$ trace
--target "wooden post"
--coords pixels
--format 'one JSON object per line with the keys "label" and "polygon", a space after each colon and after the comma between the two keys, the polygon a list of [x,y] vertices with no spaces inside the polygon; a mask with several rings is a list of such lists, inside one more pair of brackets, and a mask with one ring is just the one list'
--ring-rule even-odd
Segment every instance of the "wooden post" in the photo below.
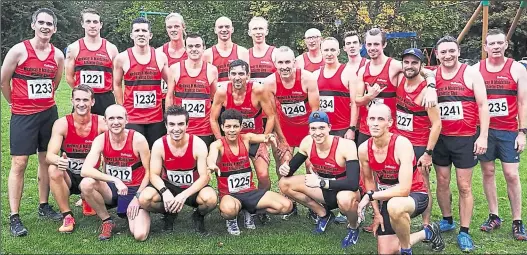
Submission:
{"label": "wooden post", "polygon": [[487,56],[485,49],[484,51],[484,46],[488,30],[488,15],[489,1],[482,1],[481,4],[483,7],[483,23],[482,32],[481,59],[485,59]]}
{"label": "wooden post", "polygon": [[480,2],[480,4],[471,17],[464,28],[460,34],[457,39],[457,42],[460,43],[463,39],[470,29],[470,28],[478,16],[482,9],[482,5]]}
{"label": "wooden post", "polygon": [[517,11],[516,15],[510,28],[507,34],[507,40],[508,42],[511,38],[519,22],[520,17],[523,11],[526,7],[527,5],[527,1],[521,1],[520,4],[520,6]]}

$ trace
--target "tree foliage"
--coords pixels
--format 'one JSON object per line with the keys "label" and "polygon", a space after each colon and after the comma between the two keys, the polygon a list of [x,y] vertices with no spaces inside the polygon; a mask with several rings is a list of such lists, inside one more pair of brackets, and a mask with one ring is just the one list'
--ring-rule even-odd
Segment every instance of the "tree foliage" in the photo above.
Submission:
{"label": "tree foliage", "polygon": [[[415,31],[418,35],[414,43],[419,47],[433,47],[438,39],[445,35],[457,36],[461,31],[480,2],[474,1],[403,1],[399,0],[385,1],[376,0],[366,1],[255,1],[245,1],[66,1],[40,1],[33,4],[17,1],[2,1],[1,33],[2,37],[2,59],[10,47],[23,40],[33,37],[34,32],[30,28],[31,14],[40,7],[52,8],[58,16],[58,33],[53,36],[52,43],[61,49],[84,35],[80,23],[80,11],[87,7],[95,8],[101,13],[103,24],[102,36],[117,45],[121,51],[133,45],[129,36],[131,20],[139,16],[139,11],[165,12],[163,13],[178,12],[184,16],[188,32],[196,32],[202,34],[208,47],[215,44],[214,23],[219,16],[226,16],[232,19],[235,30],[232,40],[246,47],[251,47],[251,38],[247,35],[249,19],[254,16],[262,16],[269,21],[268,43],[279,46],[283,45],[290,46],[298,55],[306,50],[302,39],[305,31],[312,27],[320,29],[323,35],[335,37],[341,41],[345,31],[354,30],[362,33],[373,27],[379,27],[388,32],[407,31]],[[519,1],[491,1],[489,12],[489,28],[500,28],[507,32],[519,5]],[[477,59],[481,56],[481,13],[462,43],[462,58]],[[524,12],[510,42],[508,55],[517,59],[527,55],[527,16]],[[157,47],[168,40],[164,27],[164,15],[148,15],[154,36],[150,44]],[[389,40],[388,53],[397,56],[405,48],[411,45],[412,39]],[[340,20],[340,26],[336,26],[335,20]]]}

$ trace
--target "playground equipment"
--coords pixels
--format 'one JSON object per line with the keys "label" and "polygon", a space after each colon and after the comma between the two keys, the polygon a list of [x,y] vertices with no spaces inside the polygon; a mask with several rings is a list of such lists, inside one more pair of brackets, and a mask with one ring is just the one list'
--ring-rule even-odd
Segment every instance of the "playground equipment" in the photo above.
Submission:
{"label": "playground equipment", "polygon": [[[488,30],[488,12],[490,1],[481,1],[480,4],[475,11],[458,37],[457,40],[459,44],[468,32],[481,11],[483,10],[483,21],[482,36],[482,40],[481,59],[485,59],[487,56],[483,46],[484,46],[485,40]],[[507,40],[511,40],[510,39],[513,33],[516,28],[523,11],[527,6],[527,1],[522,0],[511,25],[507,34]]]}

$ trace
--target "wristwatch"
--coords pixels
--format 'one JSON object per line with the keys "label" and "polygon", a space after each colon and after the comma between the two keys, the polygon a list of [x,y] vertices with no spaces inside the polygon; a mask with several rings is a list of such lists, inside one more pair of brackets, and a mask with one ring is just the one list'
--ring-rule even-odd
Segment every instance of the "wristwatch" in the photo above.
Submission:
{"label": "wristwatch", "polygon": [[135,197],[139,199],[141,192],[136,192]]}
{"label": "wristwatch", "polygon": [[357,131],[356,130],[356,126],[349,126],[351,127],[347,128],[353,132]]}
{"label": "wristwatch", "polygon": [[366,193],[368,196],[370,201],[374,201],[373,196],[374,192],[375,191],[371,190]]}
{"label": "wristwatch", "polygon": [[527,134],[527,128],[521,128],[517,131],[524,133],[522,134]]}
{"label": "wristwatch", "polygon": [[434,83],[430,83],[426,85],[428,86],[426,87],[435,88],[436,88],[436,84]]}
{"label": "wristwatch", "polygon": [[425,150],[424,152],[430,156],[432,156],[433,152],[433,150]]}
{"label": "wristwatch", "polygon": [[320,188],[324,188],[326,185],[326,183],[324,179],[321,179],[320,181],[320,185],[319,183]]}
{"label": "wristwatch", "polygon": [[168,188],[164,187],[159,190],[159,191],[161,195],[166,191],[168,190],[166,189]]}

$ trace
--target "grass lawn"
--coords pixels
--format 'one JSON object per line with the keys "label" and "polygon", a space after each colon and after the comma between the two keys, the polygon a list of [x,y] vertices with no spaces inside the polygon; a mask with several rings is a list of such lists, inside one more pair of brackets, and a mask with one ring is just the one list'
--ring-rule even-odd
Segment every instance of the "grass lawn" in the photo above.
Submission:
{"label": "grass lawn", "polygon": [[[305,216],[307,211],[305,207],[299,205],[300,215],[284,222],[277,216],[272,216],[272,222],[264,226],[257,224],[257,230],[247,230],[242,227],[242,234],[236,237],[229,235],[226,230],[225,222],[216,210],[206,217],[205,225],[211,233],[210,237],[201,238],[192,231],[190,212],[189,208],[185,208],[176,221],[174,232],[168,233],[161,232],[162,224],[160,215],[152,214],[152,227],[149,239],[142,243],[134,241],[128,230],[126,221],[117,218],[118,232],[109,242],[99,242],[97,238],[100,221],[97,217],[83,217],[81,208],[72,205],[79,197],[75,196],[70,198],[77,223],[77,227],[74,233],[67,235],[58,233],[59,223],[39,219],[37,213],[38,201],[37,178],[37,160],[35,156],[31,156],[25,176],[25,188],[20,210],[20,215],[29,232],[29,236],[18,238],[12,237],[9,231],[9,209],[7,191],[7,179],[10,168],[9,143],[9,127],[10,113],[6,101],[2,99],[1,107],[2,161],[1,182],[2,254],[19,253],[83,253],[87,254],[100,253],[120,253],[124,254],[135,253],[229,253],[256,253],[339,254],[348,253],[371,254],[376,253],[376,241],[370,233],[361,232],[359,243],[354,247],[344,250],[340,249],[340,242],[346,233],[345,225],[331,225],[324,235],[316,236],[310,233],[314,226]],[[483,191],[481,174],[479,166],[474,170],[473,185],[475,205],[471,231],[476,247],[475,253],[494,254],[527,254],[527,244],[512,240],[511,231],[511,217],[505,182],[499,166],[497,173],[497,182],[501,215],[503,220],[503,227],[492,234],[482,233],[478,227],[486,218],[488,214],[487,206]],[[63,116],[71,111],[69,86],[63,81],[60,85],[56,98],[59,109],[59,116]],[[456,240],[457,231],[443,234],[447,245],[443,254],[460,253]],[[458,222],[458,196],[454,175],[452,181],[454,217]],[[428,245],[418,244],[413,247],[416,254],[432,253]],[[521,175],[524,199],[527,191],[527,169],[522,166]],[[440,212],[435,200],[432,217],[435,221],[440,219]],[[413,230],[417,230],[421,224],[419,217],[412,221]],[[524,200],[523,209],[524,220],[527,212],[527,201]],[[50,197],[50,203],[57,209],[54,199]],[[276,174],[271,170],[272,179],[276,182]],[[277,183],[273,181],[273,190],[277,190]],[[521,159],[526,163],[527,159],[524,154]],[[211,182],[215,187],[215,179]],[[435,179],[433,172],[431,179]],[[274,169],[274,163],[270,169]]]}

